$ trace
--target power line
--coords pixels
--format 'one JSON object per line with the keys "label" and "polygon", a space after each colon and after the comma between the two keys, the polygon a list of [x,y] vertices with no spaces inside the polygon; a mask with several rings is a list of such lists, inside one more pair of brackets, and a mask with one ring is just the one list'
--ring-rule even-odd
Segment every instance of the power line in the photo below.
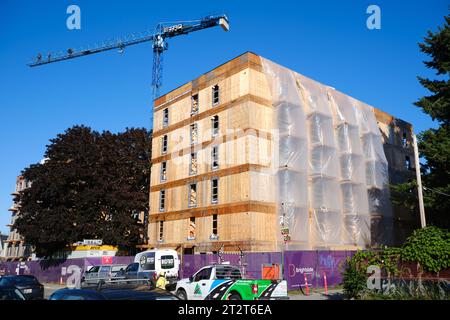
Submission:
{"label": "power line", "polygon": [[449,197],[450,197],[450,195],[437,190],[432,188],[423,186],[424,191],[425,190],[429,190],[436,193]]}

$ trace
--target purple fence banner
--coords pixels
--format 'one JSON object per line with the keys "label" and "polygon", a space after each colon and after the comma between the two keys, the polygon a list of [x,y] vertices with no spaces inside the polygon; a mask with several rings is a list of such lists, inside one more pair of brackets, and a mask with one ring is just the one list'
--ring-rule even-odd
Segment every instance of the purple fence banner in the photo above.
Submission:
{"label": "purple fence banner", "polygon": [[309,287],[319,288],[320,287],[324,287],[324,280],[326,275],[327,282],[327,286],[335,286],[342,283],[342,273],[344,270],[347,257],[351,257],[354,252],[352,251],[286,251],[284,254],[284,277],[288,284],[288,290],[295,290],[305,286],[305,276]]}
{"label": "purple fence banner", "polygon": [[247,279],[258,279],[262,277],[262,266],[265,264],[270,264],[272,263],[281,265],[282,260],[282,256],[280,252],[273,252],[269,253],[246,253],[242,256],[239,254],[221,254],[221,260],[217,254],[203,254],[183,255],[182,260],[182,265],[180,269],[180,278],[188,278],[201,268],[207,265],[219,263],[228,262],[232,265],[240,266],[242,272]]}
{"label": "purple fence banner", "polygon": [[[0,262],[0,274],[11,275],[28,274],[36,276],[41,283],[59,283],[61,282],[66,283],[66,281],[71,274],[72,270],[76,267],[80,268],[82,272],[88,269],[90,266],[102,264],[102,257],[96,258],[88,258],[59,260],[43,260],[19,262]],[[135,260],[133,256],[119,256],[117,257],[112,257],[112,264],[122,264],[127,265]]]}
{"label": "purple fence banner", "polygon": [[[281,252],[273,252],[234,254],[224,254],[220,256],[216,254],[205,254],[181,255],[180,278],[186,278],[192,275],[201,268],[208,265],[227,262],[240,268],[245,278],[250,279],[261,279],[263,265],[278,264],[284,272],[283,277],[287,282],[289,290],[295,290],[305,285],[305,274],[309,285],[315,288],[324,287],[324,279],[326,275],[328,287],[339,285],[342,281],[342,272],[347,258],[353,255],[355,251],[285,251],[283,255]],[[101,257],[92,258],[57,260],[49,261],[45,260],[20,262],[0,262],[0,274],[31,274],[37,277],[41,283],[66,283],[75,270],[83,272],[93,265],[100,265],[106,260]],[[126,265],[135,261],[133,256],[113,256],[111,264],[122,264]]]}

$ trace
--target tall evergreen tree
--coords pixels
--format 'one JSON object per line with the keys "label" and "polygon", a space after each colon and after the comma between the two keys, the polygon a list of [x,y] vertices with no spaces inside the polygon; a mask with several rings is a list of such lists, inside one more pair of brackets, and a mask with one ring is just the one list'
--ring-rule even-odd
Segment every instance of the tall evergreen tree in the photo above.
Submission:
{"label": "tall evergreen tree", "polygon": [[16,201],[20,201],[22,216],[16,221],[15,226],[29,244],[35,246],[37,255],[43,257],[49,257],[78,241],[85,239],[101,239],[107,244],[118,245],[121,250],[129,251],[143,242],[142,236],[146,231],[144,226],[138,219],[139,213],[148,211],[148,203],[151,142],[150,133],[143,129],[127,129],[124,133],[113,134],[107,131],[100,133],[83,126],[75,126],[58,135],[47,147],[45,155],[46,161],[29,167],[23,171],[24,178],[32,182],[31,187],[22,192]]}
{"label": "tall evergreen tree", "polygon": [[[438,129],[428,129],[418,135],[420,156],[426,161],[422,166],[422,173],[424,189],[424,203],[426,211],[427,223],[448,229],[450,225],[450,82],[449,78],[450,70],[450,15],[446,15],[444,27],[438,27],[437,32],[428,31],[423,43],[419,43],[420,50],[430,57],[430,61],[424,61],[425,66],[430,69],[434,69],[436,73],[436,79],[418,77],[419,81],[431,94],[418,100],[415,105],[439,124]],[[411,192],[411,188],[416,186],[415,182],[394,187],[394,202],[413,208],[417,208],[417,201],[416,192]]]}

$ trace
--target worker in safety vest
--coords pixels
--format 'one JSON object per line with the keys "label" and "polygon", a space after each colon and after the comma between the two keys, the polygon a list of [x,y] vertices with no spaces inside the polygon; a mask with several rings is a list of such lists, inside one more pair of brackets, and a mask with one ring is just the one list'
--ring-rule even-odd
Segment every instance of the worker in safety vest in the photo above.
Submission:
{"label": "worker in safety vest", "polygon": [[156,283],[156,287],[161,289],[166,290],[166,287],[167,281],[165,277],[165,272],[160,272],[159,276]]}

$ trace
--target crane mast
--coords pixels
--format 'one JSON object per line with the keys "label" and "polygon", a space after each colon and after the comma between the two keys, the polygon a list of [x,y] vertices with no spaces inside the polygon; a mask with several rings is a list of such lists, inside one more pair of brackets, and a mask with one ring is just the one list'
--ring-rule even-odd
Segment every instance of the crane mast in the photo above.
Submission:
{"label": "crane mast", "polygon": [[107,43],[103,43],[86,49],[76,50],[69,48],[64,52],[53,53],[49,52],[45,57],[40,53],[36,56],[35,60],[28,64],[30,67],[34,67],[56,62],[77,58],[102,52],[117,49],[122,53],[126,47],[147,42],[152,42],[153,55],[152,92],[153,99],[157,98],[162,85],[163,53],[168,47],[166,40],[167,39],[212,27],[220,26],[226,31],[230,30],[227,15],[218,15],[216,16],[208,16],[198,20],[187,22],[181,22],[177,24],[162,23],[158,24],[153,33],[146,32],[111,41]]}

